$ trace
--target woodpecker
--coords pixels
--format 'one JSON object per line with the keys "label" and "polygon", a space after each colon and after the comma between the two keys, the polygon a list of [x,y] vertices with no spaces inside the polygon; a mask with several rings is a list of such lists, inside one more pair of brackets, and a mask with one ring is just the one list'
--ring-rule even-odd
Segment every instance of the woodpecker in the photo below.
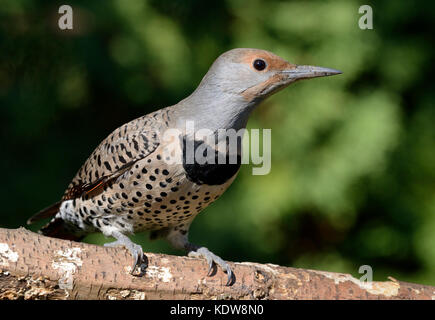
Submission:
{"label": "woodpecker", "polygon": [[[216,145],[210,144],[209,136],[198,138],[194,133],[204,129],[211,133],[216,143],[222,142],[216,133],[220,130],[239,130],[245,128],[250,114],[265,98],[299,80],[341,74],[339,70],[312,66],[295,65],[268,51],[257,49],[238,48],[225,52],[216,59],[194,92],[179,103],[156,111],[131,121],[118,128],[99,144],[75,175],[60,201],[41,211],[27,221],[28,225],[40,219],[52,217],[50,222],[38,231],[43,235],[70,240],[79,241],[87,234],[98,232],[117,240],[104,246],[123,246],[132,254],[134,261],[131,274],[142,275],[146,270],[146,258],[141,247],[130,240],[129,235],[144,231],[151,231],[151,238],[165,237],[173,247],[187,251],[188,256],[207,259],[210,273],[217,264],[227,275],[227,286],[232,283],[234,276],[229,264],[206,248],[188,242],[188,230],[196,215],[220,197],[235,179],[240,167],[241,144],[234,149],[228,148],[228,141],[224,141],[224,150],[216,149]],[[200,161],[188,155],[188,149],[192,149],[194,154],[211,156],[212,161],[222,157],[227,160],[235,154],[236,162]],[[194,126],[193,134],[186,129],[189,122]],[[174,133],[169,139],[166,134],[169,130]]]}

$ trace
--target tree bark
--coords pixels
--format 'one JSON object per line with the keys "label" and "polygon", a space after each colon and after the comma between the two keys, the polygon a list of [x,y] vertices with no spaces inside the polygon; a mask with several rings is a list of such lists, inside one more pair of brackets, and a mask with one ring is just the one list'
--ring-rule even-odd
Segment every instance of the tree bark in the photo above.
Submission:
{"label": "tree bark", "polygon": [[21,228],[13,229],[0,229],[0,299],[435,299],[435,287],[408,283],[395,280],[380,282],[363,282],[347,274],[291,268],[269,264],[247,263],[230,263],[237,278],[232,286],[225,286],[227,276],[218,268],[214,275],[207,276],[207,265],[204,260],[159,254],[147,253],[148,267],[145,275],[141,277],[132,276],[130,272],[132,258],[125,248],[111,248],[45,237]]}

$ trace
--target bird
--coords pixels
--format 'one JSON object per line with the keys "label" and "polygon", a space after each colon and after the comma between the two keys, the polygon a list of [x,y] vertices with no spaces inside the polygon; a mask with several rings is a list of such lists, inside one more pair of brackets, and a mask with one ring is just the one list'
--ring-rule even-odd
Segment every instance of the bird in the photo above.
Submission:
{"label": "bird", "polygon": [[[133,257],[132,275],[140,276],[146,272],[147,261],[141,246],[130,240],[129,235],[149,230],[151,238],[165,238],[174,248],[187,251],[188,256],[205,259],[209,266],[208,276],[219,265],[227,275],[226,285],[232,285],[235,276],[229,264],[207,248],[189,242],[188,237],[189,228],[194,218],[204,209],[219,198],[232,183],[239,172],[242,148],[239,140],[235,148],[229,147],[227,138],[221,138],[216,134],[220,130],[237,130],[244,129],[253,110],[266,98],[298,80],[341,74],[339,70],[329,68],[293,64],[269,51],[250,48],[236,48],[223,53],[215,60],[193,93],[176,104],[153,112],[133,120],[117,128],[100,143],[80,168],[68,186],[61,200],[37,213],[27,221],[28,225],[46,217],[52,219],[38,231],[41,235],[80,242],[89,233],[100,232],[116,241],[104,244],[109,247],[125,247]],[[209,133],[201,137],[196,135],[201,129]],[[223,143],[223,148],[217,148],[212,142]],[[205,156],[207,161],[197,159],[195,155]],[[222,158],[226,160],[235,159],[235,161],[215,161]],[[189,123],[193,130],[187,129]]]}

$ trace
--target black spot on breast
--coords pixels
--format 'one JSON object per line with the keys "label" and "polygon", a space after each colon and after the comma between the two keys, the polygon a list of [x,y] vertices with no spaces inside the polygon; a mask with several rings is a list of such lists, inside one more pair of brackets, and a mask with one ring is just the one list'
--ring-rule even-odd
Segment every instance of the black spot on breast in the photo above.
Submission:
{"label": "black spot on breast", "polygon": [[[185,161],[191,159],[191,155],[186,155],[186,143],[193,143],[185,135],[182,139],[183,161],[183,167],[186,173],[187,178],[191,181],[198,184],[213,185],[220,185],[225,183],[237,173],[241,164],[241,156],[237,154],[236,164],[229,163],[231,158],[228,152],[224,155],[221,154],[216,150],[205,149],[204,153],[204,157],[207,157],[207,152],[214,152],[214,163],[210,163],[206,162],[203,164],[198,163],[196,158],[191,161]],[[193,149],[196,155],[196,150],[205,142],[194,140],[193,145]],[[225,164],[218,164],[218,159],[222,159],[225,156]],[[192,162],[194,163],[187,163]]]}

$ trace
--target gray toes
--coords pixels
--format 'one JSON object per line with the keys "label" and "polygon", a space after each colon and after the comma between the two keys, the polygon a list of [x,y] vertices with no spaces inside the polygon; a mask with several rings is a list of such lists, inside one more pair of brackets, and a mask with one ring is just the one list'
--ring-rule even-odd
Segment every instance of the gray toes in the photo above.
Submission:
{"label": "gray toes", "polygon": [[208,275],[208,276],[212,275],[213,269],[214,264],[219,265],[222,269],[227,275],[227,281],[226,286],[227,286],[231,285],[233,281],[234,275],[228,263],[227,263],[221,258],[210,251],[206,248],[205,247],[202,247],[198,248],[194,251],[190,251],[187,256],[199,258],[204,258],[206,259],[209,266]]}
{"label": "gray toes", "polygon": [[116,240],[116,241],[104,244],[105,247],[114,247],[123,246],[129,251],[133,258],[134,262],[131,269],[131,274],[135,276],[144,276],[148,263],[146,256],[143,254],[143,250],[141,246],[136,244],[131,241],[128,237],[124,236],[117,235],[120,239]]}
{"label": "gray toes", "polygon": [[123,246],[123,244],[118,240],[115,241],[107,243],[104,244],[104,247],[114,247]]}

